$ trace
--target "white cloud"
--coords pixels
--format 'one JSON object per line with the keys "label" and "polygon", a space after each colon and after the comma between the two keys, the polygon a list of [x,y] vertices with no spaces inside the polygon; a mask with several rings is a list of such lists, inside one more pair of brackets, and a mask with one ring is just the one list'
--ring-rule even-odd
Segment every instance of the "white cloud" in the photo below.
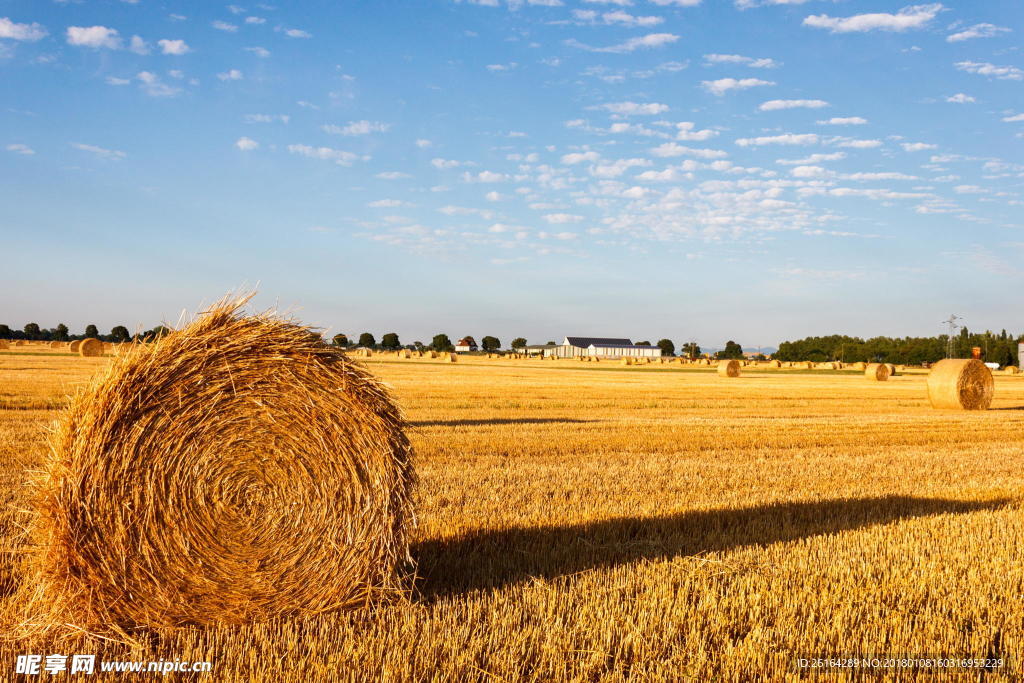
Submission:
{"label": "white cloud", "polygon": [[464,182],[469,182],[492,183],[507,181],[510,178],[505,174],[484,170],[474,175],[467,172],[463,173],[462,178]]}
{"label": "white cloud", "polygon": [[217,74],[217,78],[223,81],[231,81],[242,80],[244,77],[243,73],[237,69],[231,69],[228,71]]}
{"label": "white cloud", "polygon": [[1024,114],[1017,114],[1009,116],[1001,118],[1003,122],[1020,122],[1024,121]]}
{"label": "white cloud", "polygon": [[728,156],[726,152],[720,150],[708,149],[697,149],[680,145],[674,142],[669,142],[661,145],[650,150],[651,154],[658,157],[692,156],[700,158],[711,159],[716,159]]}
{"label": "white cloud", "polygon": [[995,37],[1001,33],[1006,33],[1011,32],[1011,29],[997,26],[989,23],[980,23],[946,37],[946,42],[958,42],[970,39]]}
{"label": "white cloud", "polygon": [[181,92],[180,88],[163,83],[159,76],[149,71],[141,71],[136,75],[136,79],[140,82],[140,86],[147,95],[154,97],[171,97],[175,96]]}
{"label": "white cloud", "polygon": [[828,29],[833,33],[864,32],[873,30],[894,31],[922,28],[929,22],[943,9],[943,5],[935,3],[924,5],[917,5],[905,7],[895,14],[887,13],[870,13],[841,18],[824,15],[810,15],[804,19],[803,25],[811,27]]}
{"label": "white cloud", "polygon": [[260,25],[265,23],[267,19],[257,16],[248,16],[245,20],[245,24],[256,25]]}
{"label": "white cloud", "polygon": [[35,151],[27,145],[19,143],[14,143],[6,146],[6,150],[13,153],[24,155],[34,155]]}
{"label": "white cloud", "polygon": [[841,177],[845,179],[859,181],[899,180],[918,180],[918,176],[909,175],[897,172],[857,172],[859,173],[846,174]]}
{"label": "white cloud", "polygon": [[719,64],[739,64],[749,66],[755,68],[776,68],[781,65],[772,59],[768,58],[755,58],[734,54],[705,54],[703,57],[705,61],[705,66],[709,66]]}
{"label": "white cloud", "polygon": [[908,152],[912,152],[936,149],[937,145],[933,144],[923,143],[917,142],[919,143],[901,143],[901,147]]}
{"label": "white cloud", "polygon": [[424,149],[428,148],[432,146],[432,141],[428,139],[417,139],[414,144],[420,149]]}
{"label": "white cloud", "polygon": [[566,224],[577,223],[584,220],[584,216],[564,213],[556,213],[552,214],[547,214],[541,217],[550,224]]}
{"label": "white cloud", "polygon": [[740,90],[754,87],[775,85],[774,82],[751,78],[738,79],[730,78],[724,78],[711,81],[702,81],[702,87],[709,92],[719,96],[726,94],[729,90]]}
{"label": "white cloud", "polygon": [[44,27],[37,23],[18,23],[12,22],[8,17],[0,17],[0,38],[20,41],[35,42],[45,37],[49,34]]}
{"label": "white cloud", "polygon": [[751,146],[759,146],[775,144],[786,145],[807,145],[816,144],[820,141],[818,135],[814,134],[780,134],[782,135],[756,137],[752,138],[741,138],[736,140],[736,144],[744,147]]}
{"label": "white cloud", "polygon": [[322,126],[322,130],[331,134],[337,134],[347,136],[359,136],[379,132],[387,132],[390,128],[390,124],[379,122],[375,122],[364,120],[350,122],[344,126],[339,126],[331,124]]}
{"label": "white cloud", "polygon": [[570,153],[566,154],[561,157],[561,164],[571,165],[587,161],[597,161],[601,156],[595,151],[585,151],[587,152]]}
{"label": "white cloud", "polygon": [[367,206],[371,208],[393,208],[407,206],[407,203],[398,199],[383,199],[374,201],[368,203]]}
{"label": "white cloud", "polygon": [[510,71],[514,69],[519,65],[515,62],[511,62],[507,64],[490,64],[486,66],[486,69],[493,72],[497,72]]}
{"label": "white cloud", "polygon": [[254,114],[247,114],[243,117],[246,123],[271,123],[277,121],[284,123],[288,123],[290,120],[290,115]]}
{"label": "white cloud", "polygon": [[861,149],[876,148],[882,146],[881,140],[867,139],[835,138],[829,141],[836,146],[848,148]]}
{"label": "white cloud", "polygon": [[298,29],[288,29],[284,31],[284,32],[287,37],[292,38],[301,38],[306,39],[312,37],[312,34],[306,31]]}
{"label": "white cloud", "polygon": [[413,177],[409,174],[404,172],[394,171],[387,172],[382,172],[375,174],[376,178],[388,180],[406,179]]}
{"label": "white cloud", "polygon": [[955,67],[960,70],[975,74],[993,77],[1002,80],[1024,80],[1024,71],[1014,66],[997,66],[990,63],[985,63],[968,61],[956,62]]}
{"label": "white cloud", "polygon": [[492,202],[501,201],[507,198],[506,196],[498,192],[494,191],[490,191],[484,195],[485,199]]}
{"label": "white cloud", "polygon": [[145,40],[137,35],[133,35],[130,40],[129,49],[133,53],[141,55],[148,55],[150,51],[149,47]]}
{"label": "white cloud", "polygon": [[191,51],[185,40],[177,39],[162,39],[157,41],[163,54],[168,55],[183,55]]}
{"label": "white cloud", "polygon": [[827,120],[820,120],[815,123],[821,125],[863,125],[868,123],[868,121],[861,117],[853,116],[855,117],[834,117]]}
{"label": "white cloud", "polygon": [[957,103],[961,104],[968,103],[973,103],[977,100],[972,96],[967,95],[963,93],[956,93],[956,94],[946,97],[944,101],[951,103]]}
{"label": "white cloud", "polygon": [[566,45],[594,52],[617,53],[629,53],[639,49],[656,48],[678,41],[679,36],[667,33],[656,33],[630,39],[622,43],[606,47],[593,47],[572,39],[567,40]]}
{"label": "white cloud", "polygon": [[245,51],[250,52],[261,58],[266,58],[272,55],[270,51],[262,47],[256,46],[252,47],[247,47],[243,48]]}
{"label": "white cloud", "polygon": [[241,137],[234,143],[236,148],[242,151],[249,151],[257,149],[259,146],[258,142],[250,138],[244,136]]}
{"label": "white cloud", "polygon": [[706,129],[696,130],[694,122],[676,122],[677,132],[676,139],[684,141],[701,141],[709,139],[718,135],[718,131],[710,129]]}
{"label": "white cloud", "polygon": [[809,108],[813,109],[826,107],[830,106],[828,102],[822,100],[810,99],[784,100],[778,99],[764,102],[759,106],[759,110],[764,111],[771,111],[798,108]]}
{"label": "white cloud", "polygon": [[622,10],[617,10],[601,13],[591,10],[578,10],[573,10],[573,15],[577,21],[592,24],[603,23],[607,25],[621,25],[633,27],[648,27],[658,25],[664,21],[663,17],[653,16],[636,16]]}
{"label": "white cloud", "polygon": [[462,162],[454,160],[439,158],[435,158],[431,160],[431,164],[436,168],[441,169],[446,169],[455,168],[461,166]]}
{"label": "white cloud", "polygon": [[126,158],[127,154],[121,151],[108,149],[93,145],[80,143],[70,143],[73,148],[93,154],[100,158],[110,160],[118,160]]}
{"label": "white cloud", "polygon": [[72,26],[67,28],[66,36],[68,44],[76,46],[90,47],[96,49],[119,49],[121,45],[118,30],[102,26],[82,27]]}
{"label": "white cloud", "polygon": [[590,167],[589,171],[593,176],[601,178],[617,178],[630,168],[637,167],[646,167],[651,165],[651,161],[640,158],[630,158],[628,159],[619,159],[613,162],[606,164],[597,164]]}
{"label": "white cloud", "polygon": [[775,163],[782,165],[812,165],[827,161],[835,161],[844,159],[847,156],[845,152],[836,152],[832,153],[816,153],[800,159],[778,159]]}
{"label": "white cloud", "polygon": [[354,161],[360,158],[356,154],[346,151],[325,147],[314,147],[306,145],[296,144],[292,144],[287,147],[289,152],[310,158],[329,161],[333,161],[340,165],[349,166]]}
{"label": "white cloud", "polygon": [[212,27],[218,30],[228,32],[238,32],[238,26],[221,20],[216,20],[211,23]]}
{"label": "white cloud", "polygon": [[987,190],[977,185],[958,185],[953,188],[956,193],[961,194],[982,194],[987,193]]}
{"label": "white cloud", "polygon": [[668,111],[669,107],[667,105],[659,103],[647,103],[643,104],[630,101],[625,102],[607,103],[593,108],[603,109],[614,114],[625,116],[634,115],[656,115]]}
{"label": "white cloud", "polygon": [[232,4],[227,6],[228,11],[232,13],[237,15],[245,13],[246,9],[237,5]]}
{"label": "white cloud", "polygon": [[822,167],[813,165],[802,165],[793,167],[789,173],[794,177],[805,179],[812,179],[828,177],[832,175],[832,172],[828,171]]}
{"label": "white cloud", "polygon": [[586,3],[593,4],[615,5],[620,6],[632,6],[633,4],[632,0],[582,0]]}

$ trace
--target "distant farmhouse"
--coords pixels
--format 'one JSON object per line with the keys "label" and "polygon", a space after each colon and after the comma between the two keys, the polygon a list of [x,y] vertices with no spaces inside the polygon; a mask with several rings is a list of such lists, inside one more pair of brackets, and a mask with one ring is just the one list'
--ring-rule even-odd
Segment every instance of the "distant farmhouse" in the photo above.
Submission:
{"label": "distant farmhouse", "polygon": [[608,338],[567,336],[561,344],[531,345],[514,351],[547,357],[570,358],[582,356],[590,356],[604,358],[640,357],[661,357],[661,348],[654,346],[633,344],[631,340],[626,338]]}
{"label": "distant farmhouse", "polygon": [[455,345],[455,352],[474,352],[479,349],[475,340],[472,336],[468,336],[459,340]]}

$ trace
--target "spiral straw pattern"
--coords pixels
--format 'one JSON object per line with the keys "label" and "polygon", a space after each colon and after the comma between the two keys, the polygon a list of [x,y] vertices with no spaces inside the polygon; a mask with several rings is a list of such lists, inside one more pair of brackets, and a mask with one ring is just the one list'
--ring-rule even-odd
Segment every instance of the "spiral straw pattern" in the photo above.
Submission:
{"label": "spiral straw pattern", "polygon": [[46,539],[35,560],[39,581],[32,603],[49,605],[50,614],[36,623],[70,623],[84,629],[246,622],[276,615],[304,615],[355,607],[404,589],[412,515],[411,498],[414,475],[402,415],[383,387],[359,364],[324,343],[307,328],[272,315],[244,316],[238,312],[248,298],[218,303],[184,328],[115,358],[107,372],[75,398],[53,435],[51,456],[40,486],[32,538]]}

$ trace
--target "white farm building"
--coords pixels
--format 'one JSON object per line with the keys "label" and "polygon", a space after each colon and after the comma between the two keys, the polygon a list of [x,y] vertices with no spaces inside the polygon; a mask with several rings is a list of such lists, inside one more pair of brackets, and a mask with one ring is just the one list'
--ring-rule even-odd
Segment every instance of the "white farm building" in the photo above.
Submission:
{"label": "white farm building", "polygon": [[603,358],[641,357],[661,357],[661,351],[659,347],[646,345],[634,345],[630,339],[624,338],[607,338],[566,336],[562,343],[544,351],[545,356],[555,356],[561,358],[572,358],[582,356],[591,356]]}

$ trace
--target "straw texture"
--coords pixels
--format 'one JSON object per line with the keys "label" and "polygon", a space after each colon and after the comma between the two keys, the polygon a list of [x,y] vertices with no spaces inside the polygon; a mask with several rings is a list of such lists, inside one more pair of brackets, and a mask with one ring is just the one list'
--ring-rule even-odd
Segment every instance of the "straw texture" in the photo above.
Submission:
{"label": "straw texture", "polygon": [[887,381],[891,374],[888,365],[884,364],[873,363],[866,366],[864,373],[866,378],[871,381]]}
{"label": "straw texture", "polygon": [[935,364],[928,375],[927,386],[929,399],[933,408],[973,410],[985,410],[990,406],[994,392],[994,381],[990,370],[978,359],[946,359]]}
{"label": "straw texture", "polygon": [[741,372],[740,362],[736,360],[723,360],[718,362],[717,372],[719,376],[732,378],[739,377]]}
{"label": "straw texture", "polygon": [[36,486],[35,517],[28,538],[39,545],[28,561],[33,573],[24,627],[35,632],[65,625],[126,635],[135,627],[247,622],[277,615],[307,615],[358,606],[404,589],[414,474],[402,416],[384,388],[363,367],[298,324],[270,315],[242,316],[245,298],[219,303],[179,331],[115,358],[107,371],[74,399],[51,438],[51,454]]}

